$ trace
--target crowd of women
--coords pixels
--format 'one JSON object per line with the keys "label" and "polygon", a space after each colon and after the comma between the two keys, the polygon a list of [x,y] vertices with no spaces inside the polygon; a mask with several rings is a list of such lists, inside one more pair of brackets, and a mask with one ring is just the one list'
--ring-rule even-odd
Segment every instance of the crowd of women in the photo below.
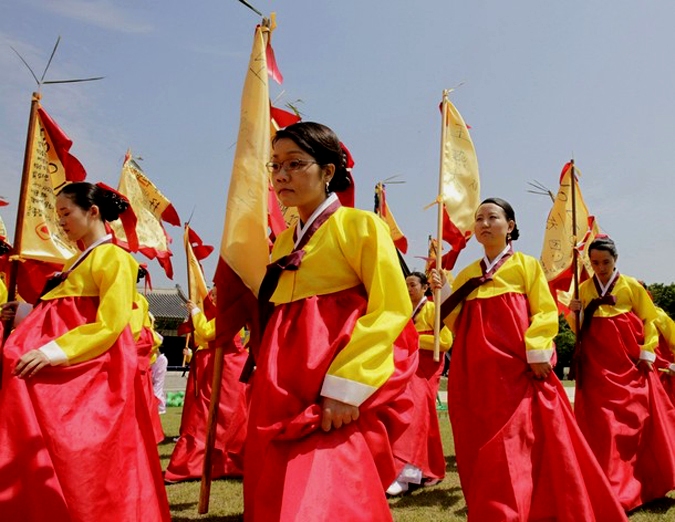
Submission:
{"label": "crowd of women", "polygon": [[[438,305],[445,324],[439,339],[440,351],[453,350],[447,392],[458,470],[471,521],[626,521],[626,513],[675,489],[675,411],[668,373],[672,371],[675,330],[671,319],[655,307],[643,285],[616,270],[617,248],[608,237],[598,239],[588,248],[595,276],[582,284],[569,319],[573,325],[580,316],[574,411],[554,371],[558,312],[539,261],[512,248],[519,235],[514,208],[502,198],[486,198],[475,211],[475,235],[485,254],[459,273],[450,287],[443,272],[413,273],[405,280],[387,227],[375,214],[343,206],[338,196],[352,185],[345,150],[332,130],[318,123],[300,122],[275,133],[268,170],[274,190],[283,206],[297,208],[299,222],[276,237],[260,295],[260,341],[249,345],[237,337],[228,351],[213,476],[243,476],[245,521],[392,520],[387,496],[434,485],[444,478],[446,467],[436,406],[442,363],[433,360],[434,318]],[[189,303],[200,350],[193,355],[179,439],[164,477],[160,470],[147,383],[147,361],[153,342],[146,309],[135,288],[139,265],[106,234],[105,221],[115,220],[127,205],[112,192],[84,182],[67,185],[57,197],[57,210],[67,236],[83,247],[23,320],[13,303],[2,312],[16,323],[4,346],[0,415],[0,511],[6,520],[157,521],[170,519],[164,483],[197,478],[202,471],[215,324]],[[248,384],[238,382],[248,357],[256,362]],[[440,290],[440,304],[429,299],[429,289]]]}

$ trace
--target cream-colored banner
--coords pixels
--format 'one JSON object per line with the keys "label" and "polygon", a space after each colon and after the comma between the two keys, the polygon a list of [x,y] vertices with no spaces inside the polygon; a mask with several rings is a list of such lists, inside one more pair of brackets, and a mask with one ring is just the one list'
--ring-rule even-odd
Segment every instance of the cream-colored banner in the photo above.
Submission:
{"label": "cream-colored banner", "polygon": [[56,193],[66,182],[65,169],[57,155],[51,139],[44,126],[38,112],[29,150],[29,178],[25,200],[26,204],[23,224],[20,257],[24,259],[32,259],[61,264],[78,252],[77,248],[67,237],[59,225],[59,221],[56,211]]}
{"label": "cream-colored banner", "polygon": [[[568,164],[561,177],[560,186],[551,210],[547,219],[541,258],[541,262],[548,281],[552,281],[572,265],[575,242],[574,224],[572,214],[572,189],[571,176],[572,171],[571,164]],[[589,213],[577,181],[575,185],[576,229],[576,242],[580,242],[589,229]],[[579,170],[575,168],[577,179],[580,175]]]}
{"label": "cream-colored banner", "polygon": [[[165,252],[169,250],[168,243],[168,237],[161,222],[161,216],[164,211],[171,203],[145,175],[141,169],[128,152],[123,165],[119,184],[118,191],[127,197],[136,216],[137,220],[136,231],[140,249],[152,249],[158,252]],[[127,238],[123,228],[121,220],[110,223],[117,238],[126,242]]]}
{"label": "cream-colored banner", "polygon": [[269,177],[265,166],[270,157],[270,108],[266,50],[270,29],[263,26],[257,26],[241,101],[240,124],[228,194],[223,234],[220,249],[220,256],[241,279],[247,287],[257,294],[269,261],[268,222],[268,195]]}
{"label": "cream-colored banner", "polygon": [[441,177],[442,183],[441,197],[449,217],[453,223],[464,235],[465,239],[469,239],[473,232],[475,211],[480,203],[480,183],[477,157],[474,146],[467,127],[461,115],[452,103],[444,96],[443,102],[447,116],[444,131],[445,141],[442,145],[442,160]]}

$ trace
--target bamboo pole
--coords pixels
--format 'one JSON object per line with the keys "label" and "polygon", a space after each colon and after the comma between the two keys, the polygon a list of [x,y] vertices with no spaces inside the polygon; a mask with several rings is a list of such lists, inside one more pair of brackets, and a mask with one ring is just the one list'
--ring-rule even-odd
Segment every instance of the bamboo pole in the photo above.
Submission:
{"label": "bamboo pole", "polygon": [[214,374],[212,382],[212,389],[207,426],[208,426],[200,491],[199,505],[198,510],[199,514],[203,514],[208,513],[209,505],[212,476],[212,460],[215,443],[216,433],[217,418],[220,400],[220,393],[223,370],[224,346],[220,345],[215,348]]}
{"label": "bamboo pole", "polygon": [[[573,255],[572,261],[573,277],[573,293],[575,301],[579,299],[579,273],[578,275],[577,226],[576,199],[576,183],[575,164],[573,158],[570,162],[571,175],[570,180],[572,211],[572,231],[573,247],[572,251]],[[581,311],[577,309],[574,313],[575,317],[575,343],[576,347],[575,352],[578,356],[580,326]],[[574,375],[575,379],[579,384],[577,368],[574,368]],[[578,357],[575,357],[574,366],[578,366]]]}
{"label": "bamboo pole", "polygon": [[[37,119],[37,113],[40,103],[41,96],[39,92],[34,92],[32,96],[26,142],[19,198],[15,228],[13,247],[9,257],[10,261],[8,283],[7,281],[8,302],[16,300],[16,289],[18,269],[20,259],[22,240],[23,226],[26,203],[26,194],[28,189],[30,172],[30,165],[34,131]],[[4,322],[3,341],[0,347],[0,376],[2,373],[2,366],[4,343],[11,332],[14,320],[9,319]]]}
{"label": "bamboo pole", "polygon": [[[444,210],[443,195],[443,170],[445,147],[447,136],[448,95],[449,91],[444,89],[442,104],[442,121],[441,132],[440,155],[439,178],[437,226],[436,270],[441,271],[443,226],[443,214]],[[433,358],[435,362],[440,362],[440,340],[441,318],[441,288],[434,290],[435,311],[434,330],[434,345]]]}

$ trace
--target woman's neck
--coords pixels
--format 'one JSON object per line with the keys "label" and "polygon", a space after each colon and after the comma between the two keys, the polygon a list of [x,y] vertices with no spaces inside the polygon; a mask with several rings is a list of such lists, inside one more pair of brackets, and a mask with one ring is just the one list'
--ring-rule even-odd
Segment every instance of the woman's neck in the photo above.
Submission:
{"label": "woman's neck", "polygon": [[102,221],[98,224],[94,225],[90,231],[86,235],[81,238],[81,240],[85,248],[88,248],[95,243],[100,240],[107,235],[107,231],[105,225]]}
{"label": "woman's neck", "polygon": [[484,249],[485,255],[489,262],[491,263],[503,252],[507,245],[505,243],[502,245],[495,245],[485,246]]}

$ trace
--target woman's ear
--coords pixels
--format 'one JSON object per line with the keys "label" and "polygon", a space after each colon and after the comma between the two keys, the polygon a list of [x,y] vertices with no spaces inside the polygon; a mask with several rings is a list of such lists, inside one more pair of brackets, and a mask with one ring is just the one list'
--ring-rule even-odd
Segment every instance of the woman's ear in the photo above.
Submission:
{"label": "woman's ear", "polygon": [[96,205],[95,204],[90,207],[89,211],[92,217],[96,218],[100,218],[101,216],[100,208]]}
{"label": "woman's ear", "polygon": [[326,182],[330,183],[335,173],[335,165],[333,164],[327,164],[322,167],[324,174],[324,178]]}

